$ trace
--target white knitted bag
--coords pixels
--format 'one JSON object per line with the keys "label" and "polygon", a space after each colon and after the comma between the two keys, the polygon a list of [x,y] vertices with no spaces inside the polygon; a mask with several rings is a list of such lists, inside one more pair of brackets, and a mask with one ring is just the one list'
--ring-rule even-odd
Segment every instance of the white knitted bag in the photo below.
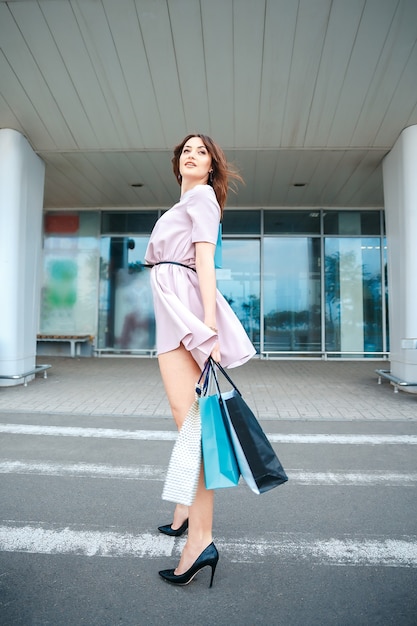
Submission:
{"label": "white knitted bag", "polygon": [[188,413],[180,430],[176,441],[174,445],[168,467],[162,495],[162,499],[189,506],[193,503],[195,496],[200,472],[202,456],[201,449],[201,428],[200,409],[197,397]]}

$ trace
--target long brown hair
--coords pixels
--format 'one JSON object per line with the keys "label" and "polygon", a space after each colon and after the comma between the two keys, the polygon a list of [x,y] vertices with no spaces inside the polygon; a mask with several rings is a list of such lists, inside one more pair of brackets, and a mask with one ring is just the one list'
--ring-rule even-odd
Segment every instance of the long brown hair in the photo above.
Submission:
{"label": "long brown hair", "polygon": [[212,168],[213,172],[211,178],[210,176],[208,182],[213,188],[221,210],[221,216],[223,216],[223,211],[229,189],[236,192],[237,182],[244,182],[239,173],[228,163],[223,151],[209,136],[202,134],[189,134],[174,149],[174,155],[172,159],[173,170],[177,180],[181,185],[181,179],[179,167],[179,160],[185,144],[193,137],[199,137],[203,142],[212,159]]}

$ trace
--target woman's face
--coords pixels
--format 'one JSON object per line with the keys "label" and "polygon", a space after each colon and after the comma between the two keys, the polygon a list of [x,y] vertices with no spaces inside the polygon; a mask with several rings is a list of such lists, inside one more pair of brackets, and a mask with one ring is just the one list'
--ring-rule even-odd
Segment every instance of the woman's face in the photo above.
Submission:
{"label": "woman's face", "polygon": [[212,159],[208,151],[201,138],[197,137],[191,137],[185,144],[179,159],[179,168],[182,179],[197,184],[206,184],[207,182],[209,171],[211,169]]}

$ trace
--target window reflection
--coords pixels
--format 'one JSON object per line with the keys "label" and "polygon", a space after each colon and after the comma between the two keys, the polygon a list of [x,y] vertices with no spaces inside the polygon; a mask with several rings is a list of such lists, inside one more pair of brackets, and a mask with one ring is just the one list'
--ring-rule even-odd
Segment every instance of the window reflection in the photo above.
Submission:
{"label": "window reflection", "polygon": [[320,211],[301,211],[297,210],[287,211],[281,211],[269,210],[264,212],[264,234],[302,234],[307,235],[320,234]]}
{"label": "window reflection", "polygon": [[320,242],[318,238],[305,237],[277,238],[265,238],[264,243],[264,351],[307,351],[319,351],[321,347],[320,314]]}
{"label": "window reflection", "polygon": [[260,235],[261,221],[261,212],[258,210],[228,210],[224,212],[223,219],[223,235],[228,234],[237,235],[235,234],[247,235],[251,234],[256,235]]}
{"label": "window reflection", "polygon": [[216,271],[218,289],[229,303],[244,327],[255,348],[259,351],[260,347],[260,267],[260,244],[259,239],[223,240],[223,268]]}
{"label": "window reflection", "polygon": [[325,243],[325,270],[326,316],[325,328],[326,336],[326,350],[340,352],[378,352],[383,350],[382,339],[381,255],[379,238],[326,238]]}
{"label": "window reflection", "polygon": [[[266,353],[331,353],[335,356],[364,355],[386,352],[389,348],[386,250],[379,247],[386,245],[380,231],[383,220],[381,211],[232,210],[226,212],[223,227],[223,268],[217,271],[218,287],[232,307],[258,351]],[[40,332],[47,334],[95,334],[97,348],[118,351],[153,351],[155,346],[155,327],[149,273],[141,263],[158,210],[139,212],[103,212],[100,237],[100,214],[86,211],[79,214],[75,231],[59,230],[62,220],[54,220],[52,229],[44,231],[44,272]],[[100,281],[97,281],[100,252]],[[99,313],[97,325],[97,299]]]}
{"label": "window reflection", "polygon": [[98,245],[99,215],[87,212],[80,214],[77,231],[71,234],[45,233],[43,261],[43,280],[41,296],[40,333],[53,335],[84,334],[95,335],[97,306],[97,280],[99,257]]}
{"label": "window reflection", "polygon": [[324,213],[324,233],[326,234],[358,236],[377,235],[380,233],[380,215],[379,211],[329,211]]}
{"label": "window reflection", "polygon": [[110,349],[131,351],[138,350],[153,350],[155,342],[155,327],[151,289],[149,279],[149,270],[142,265],[149,237],[103,237],[101,243],[100,289],[98,348],[103,349]]}

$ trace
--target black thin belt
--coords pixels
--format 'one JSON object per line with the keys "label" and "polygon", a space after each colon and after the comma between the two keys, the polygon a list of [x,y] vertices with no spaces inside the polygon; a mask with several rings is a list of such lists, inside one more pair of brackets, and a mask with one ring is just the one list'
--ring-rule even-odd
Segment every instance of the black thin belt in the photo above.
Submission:
{"label": "black thin belt", "polygon": [[184,267],[193,271],[196,272],[196,269],[192,267],[179,262],[173,261],[161,261],[151,265],[150,264],[145,266],[146,267],[152,268],[152,267],[163,264],[171,264],[179,266]]}

